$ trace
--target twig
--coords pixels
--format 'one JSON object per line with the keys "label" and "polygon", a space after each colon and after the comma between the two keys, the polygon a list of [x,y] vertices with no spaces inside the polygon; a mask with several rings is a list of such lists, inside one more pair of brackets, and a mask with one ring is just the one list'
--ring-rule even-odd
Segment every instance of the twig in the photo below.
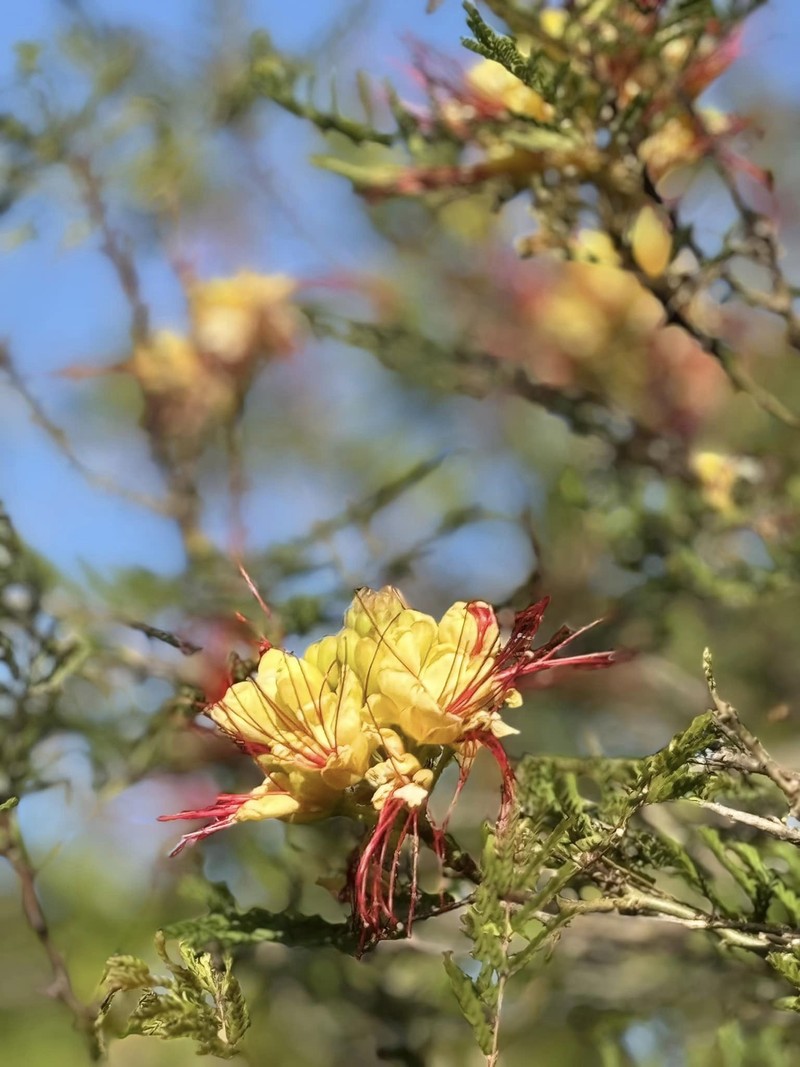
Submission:
{"label": "twig", "polygon": [[735,809],[712,801],[696,798],[693,802],[702,807],[734,822],[753,827],[778,839],[800,845],[800,831],[791,828],[775,817],[766,817]]}
{"label": "twig", "polygon": [[660,897],[654,894],[634,891],[628,891],[619,896],[579,902],[569,902],[565,906],[576,915],[615,912],[625,916],[636,916],[676,924],[688,929],[705,931],[713,933],[731,945],[759,952],[766,952],[776,947],[790,947],[800,942],[797,931],[789,928],[713,917],[682,903]]}
{"label": "twig", "polygon": [[508,960],[508,953],[513,934],[510,918],[513,905],[503,901],[504,927],[498,948],[499,958],[503,959],[505,965],[500,971],[497,978],[497,988],[495,1005],[491,1021],[492,1029],[492,1042],[491,1049],[486,1059],[486,1067],[497,1067],[499,1059],[499,1037],[505,991],[509,975],[507,970]]}
{"label": "twig", "polygon": [[724,735],[738,748],[744,751],[753,760],[753,772],[762,774],[774,782],[789,802],[791,815],[797,818],[800,813],[800,773],[783,768],[770,754],[758,738],[742,723],[735,708],[719,696],[713,672],[713,664],[710,650],[705,648],[703,656],[703,666],[709,690],[714,706],[713,713],[718,726]]}
{"label": "twig", "polygon": [[174,634],[141,621],[124,618],[120,620],[127,627],[141,632],[149,638],[157,640],[179,650],[183,656],[191,656],[202,651],[202,647],[187,641]]}
{"label": "twig", "polygon": [[149,333],[149,311],[142,298],[138,272],[133,258],[124,245],[122,239],[111,225],[101,191],[101,186],[88,158],[84,156],[74,156],[68,164],[81,190],[90,220],[99,231],[102,238],[101,250],[113,267],[131,310],[131,337],[134,344],[146,343]]}
{"label": "twig", "polygon": [[15,391],[28,407],[33,422],[42,429],[73,468],[85,478],[87,482],[102,491],[111,493],[161,515],[172,516],[173,509],[169,501],[120,486],[112,479],[96,472],[86,465],[75,452],[65,431],[50,419],[40,403],[30,391],[14,362],[6,344],[0,342],[0,370],[4,371],[8,380]]}

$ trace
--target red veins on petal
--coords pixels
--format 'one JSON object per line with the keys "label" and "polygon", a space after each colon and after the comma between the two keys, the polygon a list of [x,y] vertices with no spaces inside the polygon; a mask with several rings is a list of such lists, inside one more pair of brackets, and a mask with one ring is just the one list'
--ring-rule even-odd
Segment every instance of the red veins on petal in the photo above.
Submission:
{"label": "red veins on petal", "polygon": [[470,602],[467,606],[467,610],[475,618],[478,628],[478,635],[471,654],[476,656],[483,648],[484,640],[488,629],[496,622],[496,616],[494,611],[489,605],[484,602]]}

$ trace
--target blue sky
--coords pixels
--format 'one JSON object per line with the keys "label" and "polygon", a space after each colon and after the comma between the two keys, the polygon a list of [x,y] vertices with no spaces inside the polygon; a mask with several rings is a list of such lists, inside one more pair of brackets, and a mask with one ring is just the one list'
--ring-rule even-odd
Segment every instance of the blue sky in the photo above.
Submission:
{"label": "blue sky", "polygon": [[[157,483],[135,431],[113,440],[84,408],[75,409],[75,386],[52,377],[55,371],[73,362],[111,362],[125,344],[125,310],[108,267],[91,241],[69,252],[63,248],[63,220],[51,211],[47,217],[34,217],[43,237],[0,255],[0,304],[4,313],[0,334],[8,338],[16,361],[50,413],[69,426],[76,446],[88,464],[138,487],[153,490]],[[15,398],[0,384],[0,493],[27,539],[60,566],[75,574],[82,558],[101,570],[127,563],[144,563],[166,571],[181,566],[178,539],[164,521],[91,488],[57,453]],[[248,248],[249,266],[308,274],[367,265],[375,250],[344,183],[302,165],[311,143],[300,123],[284,116],[272,131],[287,158],[296,159],[303,178],[281,192],[319,239],[312,246],[279,217],[267,243]],[[411,33],[455,54],[464,16],[458,0],[446,0],[434,15],[424,15],[424,0],[374,2],[341,53],[335,76],[344,87],[351,85],[357,68],[404,82],[404,34]],[[800,96],[800,3],[796,0],[772,0],[750,22],[743,62],[756,85],[765,85],[794,100]],[[209,6],[199,0],[105,0],[95,5],[107,20],[129,22],[180,55],[188,55]],[[328,0],[307,0],[293,5],[256,0],[230,6],[254,25],[266,25],[279,45],[302,53],[312,47],[339,7]],[[59,6],[50,0],[5,5],[0,33],[0,84],[9,84],[16,40],[48,38],[57,28]],[[142,264],[144,285],[158,323],[168,325],[179,312],[179,291],[164,264],[149,259]],[[242,265],[223,248],[205,248],[206,266],[217,271]],[[32,210],[25,207],[0,220],[0,235],[30,220]],[[311,516],[305,503],[295,516],[300,523]],[[320,508],[333,507],[320,486]]]}

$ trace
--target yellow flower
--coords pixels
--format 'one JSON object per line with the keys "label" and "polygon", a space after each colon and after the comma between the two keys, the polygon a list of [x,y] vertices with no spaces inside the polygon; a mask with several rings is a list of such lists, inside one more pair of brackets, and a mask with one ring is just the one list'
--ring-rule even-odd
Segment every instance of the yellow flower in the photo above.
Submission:
{"label": "yellow flower", "polygon": [[478,749],[485,748],[493,755],[502,773],[501,821],[511,813],[515,776],[498,738],[513,732],[500,718],[499,707],[522,703],[514,684],[518,678],[557,666],[606,667],[615,659],[610,652],[555,658],[578,633],[563,628],[544,647],[530,647],[548,601],[543,600],[517,615],[509,638],[503,643],[494,610],[485,602],[457,602],[439,619],[411,609],[396,588],[359,590],[346,614],[341,632],[313,644],[301,658],[268,646],[253,677],[232,685],[207,711],[218,727],[252,757],[264,774],[264,782],[247,794],[222,794],[211,806],[161,817],[165,819],[209,819],[208,825],[183,837],[173,852],[237,822],[266,819],[308,821],[343,812],[360,816],[369,828],[346,882],[363,938],[398,926],[395,897],[407,855],[410,868],[406,925],[411,928],[418,897],[417,871],[422,822],[429,834],[427,842],[440,857],[444,830],[432,821],[425,805],[435,782],[435,761],[455,753],[463,785]]}
{"label": "yellow flower", "polygon": [[562,38],[566,29],[569,24],[569,16],[568,12],[560,8],[547,8],[540,13],[539,20],[542,30],[552,38],[556,40]]}
{"label": "yellow flower", "polygon": [[318,667],[320,646],[312,646],[305,658],[297,657],[276,648],[269,649],[262,655],[256,676],[233,685],[218,703],[208,709],[211,717],[223,731],[242,745],[265,771],[294,769],[317,774],[326,787],[341,791],[359,782],[366,772],[372,752],[378,742],[377,732],[363,721],[364,691],[354,672],[346,667],[336,672],[322,670]]}
{"label": "yellow flower", "polygon": [[438,623],[429,615],[408,609],[397,591],[388,588],[378,592],[360,591],[346,616],[346,625],[340,636],[340,656],[345,657],[363,684],[370,714],[378,726],[398,726],[408,738],[422,744],[455,745],[468,733],[487,730],[499,737],[515,732],[503,723],[496,709],[504,703],[519,706],[520,695],[494,672],[501,647],[498,624],[490,605],[479,602],[454,604]]}
{"label": "yellow flower", "polygon": [[703,498],[709,506],[728,519],[733,520],[740,514],[740,508],[734,498],[734,491],[743,481],[757,482],[761,473],[758,463],[751,458],[710,451],[699,451],[691,456],[690,464],[701,485]]}
{"label": "yellow flower", "polygon": [[287,773],[274,771],[262,784],[246,794],[221,794],[214,803],[205,808],[188,810],[173,814],[160,816],[159,821],[206,819],[212,820],[199,830],[183,835],[170,854],[174,856],[187,846],[236,823],[271,818],[294,822],[312,821],[332,814],[341,795],[323,784],[318,777],[295,769]]}
{"label": "yellow flower", "polygon": [[205,818],[213,821],[201,830],[185,835],[173,852],[237,822],[272,818],[291,821],[310,821],[330,815],[341,802],[343,791],[363,780],[381,736],[363,719],[364,690],[345,664],[335,671],[324,669],[330,641],[311,646],[304,658],[271,647],[263,653],[255,677],[231,685],[221,699],[207,709],[215,724],[253,758],[266,777],[263,784],[247,794],[221,795],[211,807],[162,816],[162,820]]}
{"label": "yellow flower", "polygon": [[677,169],[695,164],[707,153],[713,142],[736,130],[736,120],[714,109],[704,108],[699,111],[698,116],[687,114],[669,118],[660,128],[641,143],[638,150],[639,159],[645,164],[652,180],[657,184],[668,174]]}
{"label": "yellow flower", "polygon": [[167,443],[182,450],[184,454],[195,454],[202,450],[209,427],[214,424],[229,422],[236,416],[238,404],[235,388],[227,377],[215,372],[201,356],[191,339],[171,330],[157,330],[145,343],[138,344],[130,357],[116,368],[133,375],[142,391],[144,402],[141,424],[161,452]]}
{"label": "yellow flower", "polygon": [[572,257],[574,262],[584,262],[618,268],[621,264],[621,259],[609,234],[603,231],[588,229],[580,229],[575,237],[572,249]]}

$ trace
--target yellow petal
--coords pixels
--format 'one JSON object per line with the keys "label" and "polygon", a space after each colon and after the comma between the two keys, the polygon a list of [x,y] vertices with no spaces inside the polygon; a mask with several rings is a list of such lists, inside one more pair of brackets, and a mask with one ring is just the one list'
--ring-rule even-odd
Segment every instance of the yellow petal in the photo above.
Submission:
{"label": "yellow petal", "polygon": [[208,713],[212,719],[223,731],[241,740],[259,743],[268,743],[274,732],[274,719],[272,710],[259,687],[254,681],[248,679],[231,686],[220,701],[208,709]]}
{"label": "yellow petal", "polygon": [[413,809],[420,807],[427,800],[428,794],[428,790],[421,786],[414,783],[409,783],[395,790],[393,795],[404,802],[408,807]]}
{"label": "yellow petal", "polygon": [[344,622],[345,628],[353,630],[361,636],[380,633],[408,606],[397,588],[386,586],[377,591],[365,588],[358,591],[345,615]]}
{"label": "yellow petal", "polygon": [[253,791],[251,798],[238,809],[235,816],[237,821],[249,821],[273,818],[282,819],[290,817],[298,813],[302,807],[299,800],[288,792],[275,787],[262,787]]}

